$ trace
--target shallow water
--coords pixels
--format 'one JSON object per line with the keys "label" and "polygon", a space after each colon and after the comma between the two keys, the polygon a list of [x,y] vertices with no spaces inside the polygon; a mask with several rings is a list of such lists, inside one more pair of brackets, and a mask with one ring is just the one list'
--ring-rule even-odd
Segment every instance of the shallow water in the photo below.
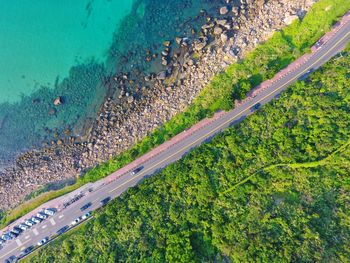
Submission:
{"label": "shallow water", "polygon": [[43,86],[53,87],[58,76],[60,80],[68,76],[70,68],[92,58],[97,62],[104,62],[108,49],[112,43],[113,35],[119,21],[131,11],[133,0],[80,0],[68,1],[46,0],[33,1],[29,0],[1,0],[0,15],[0,102],[9,102],[19,101],[22,94],[27,95]]}
{"label": "shallow water", "polygon": [[[130,13],[134,0],[82,0],[66,1],[46,0],[33,1],[27,0],[16,0],[12,1],[0,0],[0,140],[0,165],[12,160],[17,153],[30,148],[57,136],[61,132],[65,130],[70,132],[86,118],[93,117],[104,97],[106,90],[100,83],[105,73],[108,53],[118,27],[123,18]],[[53,102],[60,95],[62,99],[63,105],[55,106]]]}

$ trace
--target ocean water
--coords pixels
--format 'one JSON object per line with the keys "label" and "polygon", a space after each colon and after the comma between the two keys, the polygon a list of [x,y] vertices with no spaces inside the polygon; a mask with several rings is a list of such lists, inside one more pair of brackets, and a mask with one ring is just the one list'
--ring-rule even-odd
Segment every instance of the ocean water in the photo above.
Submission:
{"label": "ocean water", "polygon": [[[13,160],[18,153],[34,147],[40,147],[42,142],[55,138],[64,131],[71,133],[84,119],[89,117],[93,118],[103,100],[106,90],[101,84],[101,80],[106,74],[106,62],[108,58],[108,53],[121,22],[132,10],[134,0],[76,0],[72,1],[42,0],[33,1],[29,0],[0,0],[0,166]],[[59,96],[63,99],[64,105],[55,106],[52,101]]]}
{"label": "ocean water", "polygon": [[71,67],[85,62],[90,59],[103,63],[113,38],[118,22],[131,11],[133,0],[76,0],[72,1],[40,0],[34,2],[30,0],[0,0],[0,102],[13,102],[21,100],[21,94],[28,95],[42,86],[53,87],[57,78],[62,79],[68,76]]}

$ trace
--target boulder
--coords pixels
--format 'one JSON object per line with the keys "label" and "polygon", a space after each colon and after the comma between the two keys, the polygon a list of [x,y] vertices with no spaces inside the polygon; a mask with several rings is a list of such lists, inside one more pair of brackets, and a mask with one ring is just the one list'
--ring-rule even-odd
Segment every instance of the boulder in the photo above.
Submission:
{"label": "boulder", "polygon": [[222,6],[224,7],[221,7],[219,11],[220,13],[220,15],[226,15],[227,14],[229,10],[228,10],[227,6]]}
{"label": "boulder", "polygon": [[164,41],[163,44],[163,46],[168,47],[170,46],[171,42],[169,41]]}
{"label": "boulder", "polygon": [[61,97],[59,96],[54,100],[53,104],[56,106],[61,105],[63,102]]}
{"label": "boulder", "polygon": [[214,34],[216,35],[220,35],[223,31],[223,29],[222,28],[217,26],[217,27],[214,28]]}
{"label": "boulder", "polygon": [[287,25],[290,25],[293,21],[299,18],[297,15],[289,15],[284,19],[284,23]]}
{"label": "boulder", "polygon": [[158,80],[162,80],[166,79],[166,74],[167,76],[166,71],[161,71],[157,74],[157,78]]}

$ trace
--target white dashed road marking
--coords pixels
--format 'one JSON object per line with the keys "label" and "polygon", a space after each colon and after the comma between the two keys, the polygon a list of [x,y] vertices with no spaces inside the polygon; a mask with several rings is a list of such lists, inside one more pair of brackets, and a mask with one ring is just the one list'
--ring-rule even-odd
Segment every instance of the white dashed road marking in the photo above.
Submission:
{"label": "white dashed road marking", "polygon": [[47,227],[47,225],[43,225],[42,228],[43,229]]}
{"label": "white dashed road marking", "polygon": [[64,217],[63,213],[62,215],[59,215],[59,217],[60,219]]}
{"label": "white dashed road marking", "polygon": [[18,239],[16,239],[16,242],[18,246],[21,246],[22,244],[22,242]]}
{"label": "white dashed road marking", "polygon": [[38,229],[33,229],[33,233],[37,236],[39,234],[37,230]]}
{"label": "white dashed road marking", "polygon": [[52,225],[55,225],[56,223],[54,219],[52,218],[50,218],[50,221]]}
{"label": "white dashed road marking", "polygon": [[26,238],[24,239],[29,239],[30,236],[28,235],[24,237]]}

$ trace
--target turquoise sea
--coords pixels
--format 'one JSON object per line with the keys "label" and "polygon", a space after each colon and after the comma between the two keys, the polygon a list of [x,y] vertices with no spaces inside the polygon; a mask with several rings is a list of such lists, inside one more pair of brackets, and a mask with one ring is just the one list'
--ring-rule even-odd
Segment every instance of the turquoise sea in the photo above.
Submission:
{"label": "turquoise sea", "polygon": [[35,1],[27,0],[1,0],[0,19],[0,102],[12,102],[20,100],[22,94],[26,95],[44,86],[52,87],[57,77],[61,79],[67,77],[71,67],[92,58],[99,62],[105,62],[106,53],[111,44],[114,32],[120,20],[131,11],[133,0],[76,0],[72,1],[42,0]]}
{"label": "turquoise sea", "polygon": [[[89,116],[93,117],[104,97],[106,90],[100,85],[101,79],[106,73],[106,64],[108,53],[120,23],[131,12],[134,0],[77,0],[69,1],[47,0],[0,0],[0,165],[12,159],[19,152],[37,146],[43,141],[54,137],[55,133],[65,130],[72,130],[75,124]],[[56,108],[52,103],[57,96],[61,96],[64,105]]]}

